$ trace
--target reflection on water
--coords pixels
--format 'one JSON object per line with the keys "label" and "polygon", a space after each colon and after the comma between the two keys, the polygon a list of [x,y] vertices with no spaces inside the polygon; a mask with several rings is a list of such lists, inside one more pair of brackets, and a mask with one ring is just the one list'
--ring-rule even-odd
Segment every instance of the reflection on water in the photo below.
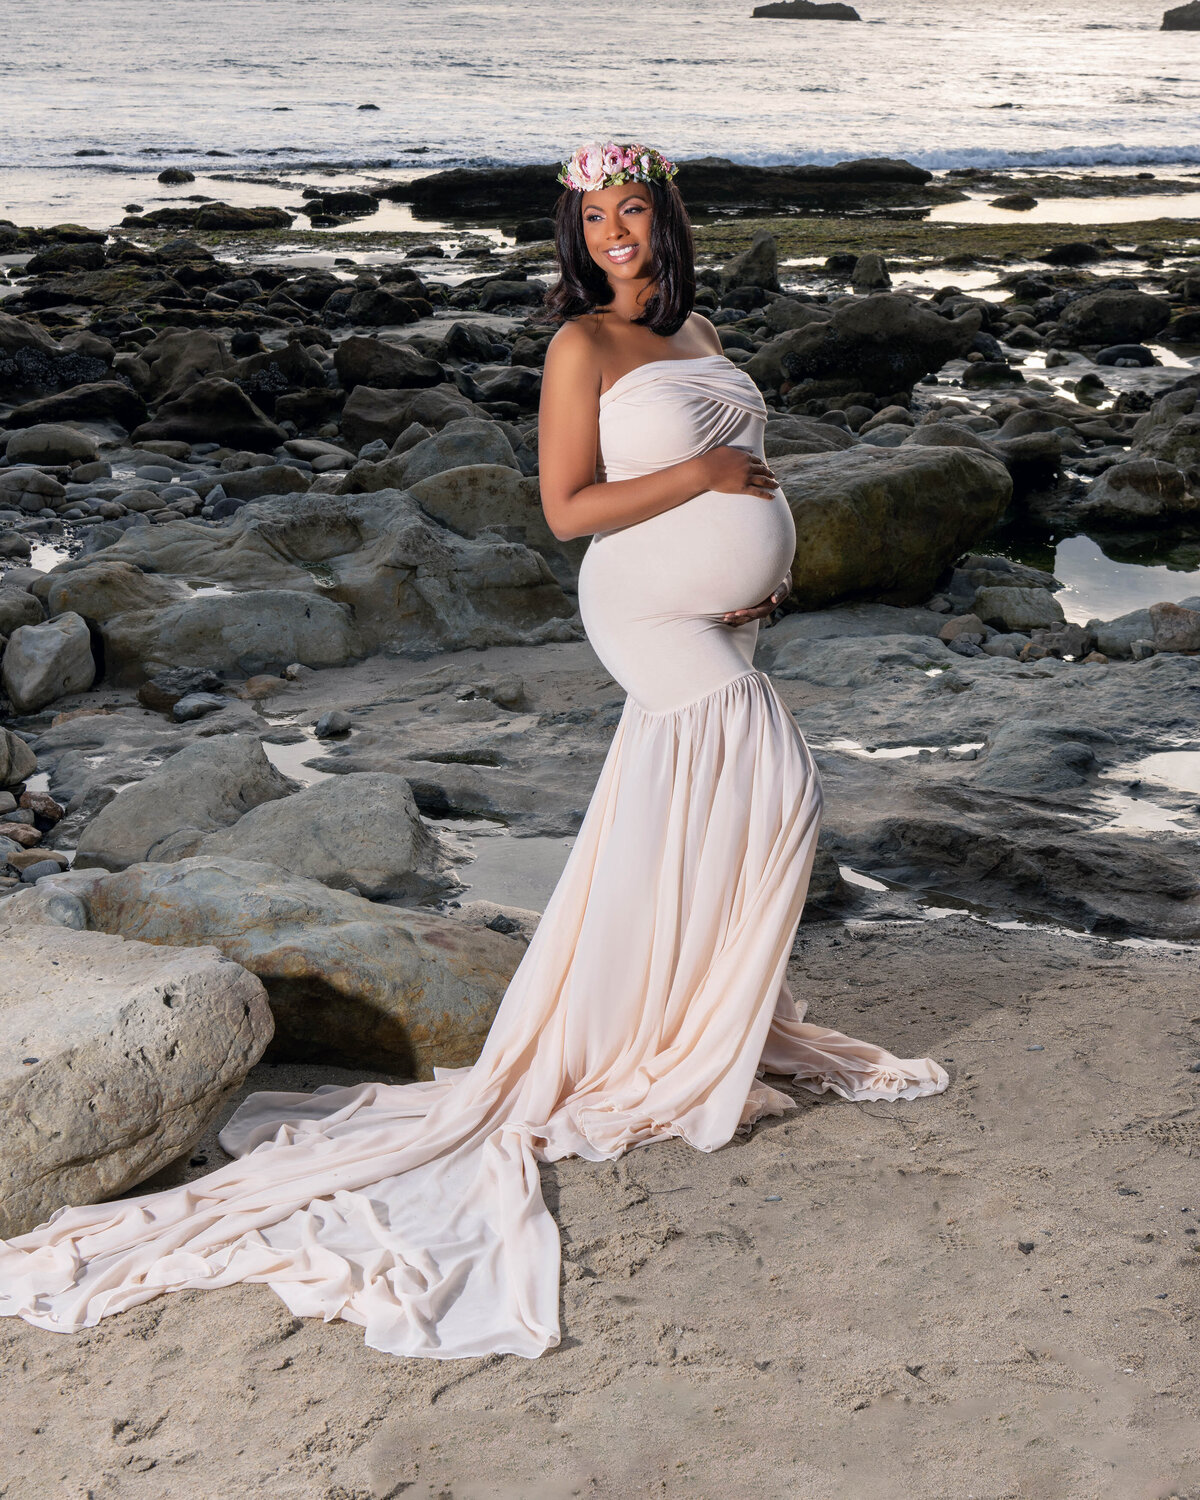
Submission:
{"label": "reflection on water", "polygon": [[1110,619],[1161,601],[1176,602],[1200,594],[1200,545],[1192,545],[1190,567],[1173,567],[1162,564],[1118,560],[1107,554],[1095,539],[1083,535],[1066,538],[1055,547],[1053,573],[1065,586],[1057,595],[1068,620],[1082,624],[1091,618]]}

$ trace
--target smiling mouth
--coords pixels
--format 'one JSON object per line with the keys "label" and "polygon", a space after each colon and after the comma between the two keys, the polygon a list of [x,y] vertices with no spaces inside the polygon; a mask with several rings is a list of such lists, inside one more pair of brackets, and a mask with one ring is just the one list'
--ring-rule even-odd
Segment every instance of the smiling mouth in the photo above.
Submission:
{"label": "smiling mouth", "polygon": [[606,256],[615,263],[624,263],[631,259],[637,253],[638,245],[628,245],[605,251]]}

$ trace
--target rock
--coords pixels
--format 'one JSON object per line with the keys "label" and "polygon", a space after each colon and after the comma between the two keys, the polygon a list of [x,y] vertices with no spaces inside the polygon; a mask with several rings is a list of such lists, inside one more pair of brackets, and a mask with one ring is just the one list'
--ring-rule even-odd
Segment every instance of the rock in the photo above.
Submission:
{"label": "rock", "polygon": [[858,257],[851,278],[851,287],[856,293],[868,294],[885,290],[891,285],[891,279],[885,259],[876,252],[866,252]]}
{"label": "rock", "polygon": [[353,294],[346,311],[346,320],[353,324],[382,327],[391,326],[401,326],[418,321],[421,314],[411,298],[398,286],[391,285],[359,290]]}
{"label": "rock", "polygon": [[1086,785],[1097,764],[1094,744],[1113,744],[1112,735],[1086,725],[1037,719],[1012,718],[988,734],[986,750],[976,762],[975,786],[1021,795],[1049,796]]}
{"label": "rock", "polygon": [[412,346],[389,343],[377,338],[353,336],[339,344],[335,356],[335,367],[345,389],[350,393],[360,384],[379,390],[389,390],[435,386],[445,381],[445,371],[439,362],[424,355]]}
{"label": "rock", "polygon": [[1020,370],[1012,367],[1003,361],[984,360],[967,364],[963,371],[962,382],[965,389],[975,389],[1001,387],[1024,383],[1024,377]]}
{"label": "rock", "polygon": [[179,581],[146,573],[129,563],[102,556],[84,559],[82,566],[66,571],[52,573],[35,585],[37,596],[44,600],[51,618],[72,611],[90,622],[101,623],[116,615],[132,610],[152,610],[191,596],[191,591]]}
{"label": "rock", "polygon": [[745,286],[758,287],[771,291],[779,291],[777,244],[775,237],[768,229],[757,230],[749,247],[719,268],[720,286],[726,291]]}
{"label": "rock", "polygon": [[589,541],[588,537],[562,541],[551,532],[544,515],[536,476],[525,476],[506,464],[480,464],[447,470],[405,486],[425,514],[464,537],[475,538],[497,530],[508,540],[520,542],[547,558],[560,581],[569,582],[572,588]]}
{"label": "rock", "polygon": [[755,7],[752,11],[752,17],[795,19],[826,19],[850,21],[860,21],[861,17],[853,7],[838,0],[827,0],[827,4],[819,0],[772,0],[772,2]]}
{"label": "rock", "polygon": [[998,208],[1016,211],[1028,211],[1038,206],[1038,199],[1030,194],[1021,192],[1007,194],[990,201],[990,206]]}
{"label": "rock", "polygon": [[793,415],[768,418],[764,442],[765,456],[769,459],[791,455],[841,451],[856,445],[853,434],[826,421]]}
{"label": "rock", "polygon": [[808,681],[825,686],[844,688],[870,687],[904,669],[922,673],[933,667],[945,669],[954,659],[949,647],[932,636],[888,633],[880,636],[807,639],[797,632],[775,647],[770,672],[784,679]]}
{"label": "rock", "polygon": [[135,430],[132,436],[134,443],[167,439],[180,439],[190,443],[216,442],[230,448],[272,452],[288,435],[262,412],[238,385],[219,377],[209,377],[198,381],[186,391],[161,405],[153,419]]}
{"label": "rock", "polygon": [[96,668],[92,654],[90,633],[86,623],[78,614],[67,612],[46,623],[21,626],[10,637],[0,668],[4,688],[18,714],[31,714],[60,697],[89,688],[95,679]]}
{"label": "rock", "polygon": [[25,779],[34,774],[37,768],[36,756],[25,740],[0,725],[0,788],[20,785]]}
{"label": "rock", "polygon": [[[790,342],[778,360],[783,375],[797,384],[806,396],[832,396],[860,390],[885,395],[908,389],[922,376],[938,370],[950,359],[964,356],[979,328],[982,316],[977,308],[968,309],[954,319],[944,318],[911,297],[895,293],[862,297],[837,305],[831,318],[781,336]],[[769,388],[758,379],[771,349],[770,343],[742,367],[765,389]]]}
{"label": "rock", "polygon": [[446,471],[470,466],[497,465],[519,469],[512,447],[503,431],[496,423],[471,416],[450,422],[439,432],[408,450],[404,464],[405,488]]}
{"label": "rock", "polygon": [[202,669],[188,668],[177,668],[168,670],[149,679],[139,687],[137,695],[139,703],[155,712],[169,713],[182,698],[197,693],[215,693],[223,687],[221,679],[213,673]]}
{"label": "rock", "polygon": [[271,865],[205,856],[168,865],[140,864],[115,875],[76,870],[10,899],[20,920],[64,920],[158,944],[211,944],[264,980],[277,1029],[271,1057],[366,1067],[429,1079],[434,1066],[467,1066],[476,1059],[499,1003],[525,949],[511,939],[431,913],[376,905],[356,895],[284,873]]}
{"label": "rock", "polygon": [[1185,387],[1168,393],[1153,404],[1150,410],[1137,422],[1132,435],[1134,449],[1139,456],[1158,460],[1173,465],[1182,472],[1188,485],[1200,492],[1200,398],[1194,388]]}
{"label": "rock", "polygon": [[318,739],[344,735],[349,732],[352,726],[352,721],[350,715],[342,710],[333,709],[323,713],[318,719],[314,727],[314,733]]}
{"label": "rock", "polygon": [[1109,658],[1128,659],[1133,656],[1134,641],[1150,639],[1154,633],[1149,609],[1138,609],[1108,622],[1095,619],[1088,620],[1086,628],[1095,637],[1097,649]]}
{"label": "rock", "polygon": [[42,396],[17,408],[6,419],[10,428],[30,428],[44,422],[113,422],[128,432],[146,420],[145,402],[122,381],[109,380],[76,386],[52,396]]}
{"label": "rock", "polygon": [[802,609],[816,609],[843,598],[877,598],[890,603],[916,603],[928,598],[942,573],[971,543],[986,534],[1005,510],[1011,496],[1011,479],[998,460],[966,450],[911,447],[880,449],[863,446],[840,453],[776,459],[772,464],[791,506],[797,533],[794,599]]}
{"label": "rock", "polygon": [[22,589],[0,586],[0,635],[9,636],[20,626],[41,624],[45,617],[41,602],[31,593]]}
{"label": "rock", "polygon": [[241,672],[275,671],[291,662],[322,666],[383,650],[410,653],[464,649],[473,646],[579,639],[581,631],[574,607],[542,557],[521,544],[485,532],[476,538],[462,537],[429,520],[412,497],[400,490],[342,497],[315,493],[263,499],[244,507],[226,526],[215,529],[187,520],[131,529],[104,551],[107,558],[134,563],[145,571],[248,592],[195,596],[157,611],[130,611],[103,624],[107,669],[117,681],[135,682],[175,664]]}
{"label": "rock", "polygon": [[121,380],[107,380],[76,385],[67,390],[30,401],[19,406],[6,418],[9,428],[27,427],[42,423],[87,422],[115,423],[128,431],[146,421],[148,412],[144,401],[138,393]]}
{"label": "rock", "polygon": [[117,683],[132,683],[172,667],[210,668],[250,673],[281,670],[288,662],[299,661],[312,666],[342,665],[365,654],[348,606],[317,594],[281,589],[264,588],[251,592],[195,595],[159,609],[133,611],[112,617],[103,624],[107,676]]}
{"label": "rock", "polygon": [[945,622],[938,632],[938,637],[947,644],[963,635],[973,635],[982,638],[987,635],[986,628],[982,620],[975,613],[953,617]]}
{"label": "rock", "polygon": [[1138,524],[1148,519],[1179,517],[1200,512],[1200,490],[1190,493],[1182,472],[1172,464],[1152,458],[1135,458],[1109,467],[1097,478],[1083,497],[1071,504],[1071,514],[1082,519]]}
{"label": "rock", "polygon": [[312,481],[312,475],[285,463],[259,466],[223,474],[221,484],[227,499],[235,501],[247,501],[261,498],[265,496],[302,493],[308,490]]}
{"label": "rock", "polygon": [[85,351],[56,345],[42,329],[13,316],[0,312],[0,397],[9,400],[40,395],[83,382],[103,380],[108,368],[105,360]]}
{"label": "rock", "polygon": [[1051,592],[1043,588],[1029,588],[1005,586],[984,586],[977,591],[974,602],[974,611],[985,623],[1001,630],[1022,632],[1041,627],[1053,627],[1063,623],[1065,619],[1061,605]]}
{"label": "rock", "polygon": [[1134,290],[1098,290],[1084,293],[1066,306],[1059,317],[1058,330],[1060,335],[1076,344],[1097,344],[1140,343],[1165,327],[1171,318],[1170,300]]}
{"label": "rock", "polygon": [[904,439],[905,445],[915,445],[935,447],[960,447],[986,453],[995,453],[993,446],[976,433],[958,423],[950,421],[936,421],[918,424]]}
{"label": "rock", "polygon": [[204,329],[168,329],[141,347],[139,357],[149,373],[149,381],[144,394],[154,401],[168,401],[183,395],[199,381],[216,376],[227,377],[236,362],[229,348],[215,333]]}
{"label": "rock", "polygon": [[55,478],[31,467],[20,467],[0,470],[0,506],[12,506],[34,514],[45,508],[52,508],[65,497],[65,488]]}
{"label": "rock", "polygon": [[1174,603],[1162,602],[1150,606],[1149,613],[1152,629],[1152,638],[1155,649],[1162,652],[1200,652],[1200,610],[1185,607]]}
{"label": "rock", "polygon": [[[145,1180],[191,1147],[264,1051],[274,1027],[262,982],[210,947],[189,946],[180,951],[16,917],[15,903],[2,930],[6,982],[0,990],[0,1033],[4,1038],[0,1068],[0,1104],[6,1123],[0,1154],[0,1237],[24,1233],[67,1205],[89,1204],[123,1192]],[[33,893],[41,913],[54,904],[44,885]]]}
{"label": "rock", "polygon": [[196,230],[232,230],[236,231],[289,228],[295,216],[277,207],[234,207],[223,203],[207,204],[196,215],[193,223]]}
{"label": "rock", "polygon": [[1188,3],[1169,9],[1164,13],[1160,30],[1200,30],[1200,0],[1190,0]]}
{"label": "rock", "polygon": [[456,387],[438,387],[416,393],[387,391],[358,384],[346,401],[341,420],[341,429],[345,440],[357,450],[367,443],[379,439],[391,445],[413,422],[422,421],[428,426],[439,428],[451,420],[477,414],[474,405],[459,393]]}
{"label": "rock", "polygon": [[144,860],[171,861],[193,855],[206,835],[225,828],[262,803],[289,795],[296,787],[270,763],[258,738],[243,734],[227,734],[197,741],[169,757],[161,766],[131,786],[97,813],[80,836],[75,867],[120,870]]}
{"label": "rock", "polygon": [[176,701],[171,710],[172,719],[178,723],[191,722],[220,711],[229,706],[229,699],[222,695],[206,692],[194,692],[185,695]]}
{"label": "rock", "polygon": [[420,898],[461,886],[445,854],[420,817],[408,783],[402,776],[369,772],[332,777],[282,800],[261,804],[227,829],[204,838],[195,853],[268,863],[293,875],[314,879],[335,889],[353,889],[370,898]]}
{"label": "rock", "polygon": [[1142,344],[1115,344],[1098,352],[1093,359],[1095,363],[1102,366],[1121,367],[1152,367],[1157,363],[1153,352]]}
{"label": "rock", "polygon": [[52,466],[94,461],[98,454],[97,440],[93,435],[63,425],[46,423],[29,426],[9,437],[5,452],[10,464],[26,464]]}

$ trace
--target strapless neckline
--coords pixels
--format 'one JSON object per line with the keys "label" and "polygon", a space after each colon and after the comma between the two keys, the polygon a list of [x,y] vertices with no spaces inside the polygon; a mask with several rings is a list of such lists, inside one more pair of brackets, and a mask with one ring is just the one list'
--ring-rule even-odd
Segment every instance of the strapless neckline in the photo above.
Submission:
{"label": "strapless neckline", "polygon": [[723,354],[708,354],[710,355],[670,359],[655,360],[644,362],[617,379],[608,389],[600,394],[599,403],[602,407],[609,397],[613,395],[623,383],[643,370],[660,365],[694,363],[720,359],[735,368],[739,368]]}

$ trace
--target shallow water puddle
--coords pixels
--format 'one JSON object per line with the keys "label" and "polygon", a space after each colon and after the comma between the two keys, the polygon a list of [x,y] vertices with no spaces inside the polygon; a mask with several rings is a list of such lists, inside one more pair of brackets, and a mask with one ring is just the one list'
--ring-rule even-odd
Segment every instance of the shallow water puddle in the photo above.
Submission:
{"label": "shallow water puddle", "polygon": [[1197,565],[1190,569],[1115,559],[1107,555],[1099,543],[1089,536],[1075,535],[1056,543],[1052,573],[1065,585],[1056,595],[1068,621],[1084,624],[1091,618],[1109,620],[1159,602],[1178,602],[1200,594],[1200,541],[1196,543]]}
{"label": "shallow water puddle", "polygon": [[69,544],[65,539],[52,542],[36,542],[32,544],[31,556],[27,565],[48,573],[70,557]]}
{"label": "shallow water puddle", "polygon": [[968,742],[947,746],[917,746],[913,745],[886,747],[866,748],[853,739],[834,739],[824,747],[818,746],[813,748],[841,751],[881,759],[898,759],[918,756],[923,751],[932,752],[942,750],[949,754],[962,755],[983,749],[986,742]]}
{"label": "shallow water puddle", "polygon": [[[262,738],[262,748],[269,761],[283,774],[307,787],[336,774],[306,763],[325,754],[324,742],[318,740],[312,727],[293,726],[291,720],[267,720],[276,727],[289,727],[298,730],[304,737],[285,744]],[[341,736],[338,742],[342,742],[349,736]]]}
{"label": "shallow water puddle", "polygon": [[542,913],[562,873],[575,841],[574,836],[514,836],[509,830],[485,819],[425,818],[426,822],[467,862],[457,865],[457,873],[466,889],[455,893],[455,901],[483,900]]}

